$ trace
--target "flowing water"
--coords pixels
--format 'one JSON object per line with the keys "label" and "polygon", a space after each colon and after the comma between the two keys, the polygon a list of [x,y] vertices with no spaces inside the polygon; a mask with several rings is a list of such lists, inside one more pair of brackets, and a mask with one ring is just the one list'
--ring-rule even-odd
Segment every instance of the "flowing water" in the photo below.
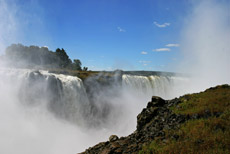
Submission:
{"label": "flowing water", "polygon": [[189,80],[185,78],[173,76],[141,76],[124,74],[117,76],[106,84],[102,84],[94,78],[88,79],[84,83],[77,77],[59,74],[48,73],[47,71],[37,71],[25,69],[2,69],[0,71],[0,101],[1,105],[0,112],[0,119],[1,123],[0,130],[0,153],[10,154],[16,152],[20,154],[64,154],[70,154],[80,152],[89,147],[99,142],[108,140],[108,137],[113,134],[120,136],[127,135],[136,129],[136,117],[146,105],[153,95],[157,95],[167,99],[183,94],[182,87]]}

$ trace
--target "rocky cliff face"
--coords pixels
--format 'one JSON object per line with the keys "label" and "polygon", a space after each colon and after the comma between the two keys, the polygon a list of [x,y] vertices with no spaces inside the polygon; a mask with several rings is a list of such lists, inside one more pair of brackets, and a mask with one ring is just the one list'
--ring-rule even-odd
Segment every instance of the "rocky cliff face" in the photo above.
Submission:
{"label": "rocky cliff face", "polygon": [[111,136],[109,141],[100,143],[93,147],[88,149],[84,152],[81,154],[109,154],[134,153],[138,153],[141,149],[143,144],[147,143],[154,139],[155,138],[159,137],[163,139],[164,139],[165,132],[162,130],[165,128],[169,129],[178,127],[179,124],[185,121],[185,117],[183,116],[174,114],[169,108],[171,106],[178,103],[178,100],[166,101],[159,97],[152,97],[152,101],[148,103],[147,107],[143,109],[141,113],[137,116],[137,128],[135,132],[128,136],[119,138],[118,137],[113,135]]}
{"label": "rocky cliff face", "polygon": [[[157,140],[164,144],[168,144],[171,140],[175,141],[180,140],[177,138],[183,138],[177,133],[167,133],[171,130],[176,130],[180,129],[181,125],[191,121],[202,119],[207,119],[211,117],[220,117],[226,111],[221,109],[217,110],[210,105],[209,106],[205,105],[205,101],[199,102],[208,97],[216,97],[216,103],[225,101],[226,110],[230,105],[230,86],[224,85],[213,88],[211,88],[200,94],[187,95],[171,100],[164,100],[159,97],[152,97],[152,99],[137,117],[137,127],[135,132],[128,136],[119,138],[115,135],[110,136],[109,141],[100,143],[92,147],[81,153],[82,154],[132,154],[136,154],[140,152],[143,148],[143,146],[149,145],[152,141]],[[190,107],[185,108],[185,104],[189,104],[193,103],[195,104],[191,110],[195,112],[190,112]],[[180,111],[186,110],[187,108],[187,113],[177,112]],[[199,108],[195,105],[199,104]],[[198,101],[196,103],[193,99]],[[219,106],[224,105],[220,103]],[[203,104],[205,107],[201,108]],[[154,153],[154,152],[148,152],[150,153]],[[214,94],[219,96],[212,95]],[[149,153],[147,152],[143,152],[144,153]],[[229,143],[230,146],[230,140]]]}

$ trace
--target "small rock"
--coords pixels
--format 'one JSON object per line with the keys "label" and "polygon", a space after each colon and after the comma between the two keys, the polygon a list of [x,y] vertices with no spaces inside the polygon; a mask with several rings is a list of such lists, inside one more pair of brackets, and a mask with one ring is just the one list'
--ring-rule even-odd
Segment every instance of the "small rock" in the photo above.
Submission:
{"label": "small rock", "polygon": [[110,143],[111,142],[115,141],[119,139],[118,136],[114,135],[111,135],[109,138]]}

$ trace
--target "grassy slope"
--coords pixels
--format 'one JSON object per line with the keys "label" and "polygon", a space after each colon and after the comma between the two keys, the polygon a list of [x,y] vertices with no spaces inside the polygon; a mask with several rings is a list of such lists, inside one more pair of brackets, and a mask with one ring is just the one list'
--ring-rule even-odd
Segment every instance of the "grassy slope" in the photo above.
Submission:
{"label": "grassy slope", "polygon": [[197,117],[195,118],[191,118],[176,130],[165,130],[166,134],[166,138],[164,141],[156,139],[149,144],[144,146],[139,153],[142,154],[161,153],[165,154],[172,153],[178,154],[179,153],[209,153],[207,154],[221,153],[225,154],[230,153],[230,87],[226,85],[209,89],[204,92],[195,94],[187,95],[179,98],[182,103],[171,108],[175,113],[185,115],[189,117]]}

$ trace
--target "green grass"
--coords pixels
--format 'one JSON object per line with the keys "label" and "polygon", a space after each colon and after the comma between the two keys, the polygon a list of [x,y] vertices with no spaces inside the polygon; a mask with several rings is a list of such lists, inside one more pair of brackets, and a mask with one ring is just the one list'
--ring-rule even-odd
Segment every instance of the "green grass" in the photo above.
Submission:
{"label": "green grass", "polygon": [[[150,144],[144,145],[139,153],[140,154],[190,154],[225,154],[230,153],[230,87],[226,86],[218,86],[218,87],[210,89],[198,94],[186,95],[180,98],[182,103],[177,106],[175,106],[171,109],[176,113],[186,115],[191,115],[195,114],[204,115],[207,109],[212,113],[209,118],[204,118],[186,121],[185,123],[181,125],[179,129],[175,130],[165,130],[166,134],[164,141],[161,139],[155,139]],[[218,117],[213,115],[217,112],[223,113]],[[173,138],[172,136],[177,136],[177,138]]]}
{"label": "green grass", "polygon": [[200,115],[204,115],[207,111],[211,113],[212,114],[219,112],[221,112],[221,113],[230,107],[230,88],[225,86],[217,86],[217,87],[210,89],[209,89],[204,92],[199,93],[190,95],[186,95],[180,98],[182,102],[177,106],[175,106],[171,108],[174,112],[178,114],[189,115],[199,114]]}

